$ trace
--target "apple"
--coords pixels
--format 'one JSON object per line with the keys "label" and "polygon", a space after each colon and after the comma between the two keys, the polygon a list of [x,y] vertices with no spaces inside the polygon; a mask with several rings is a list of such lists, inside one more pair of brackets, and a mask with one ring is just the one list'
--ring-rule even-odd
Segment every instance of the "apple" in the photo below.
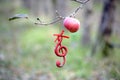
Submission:
{"label": "apple", "polygon": [[66,17],[63,22],[64,27],[68,30],[73,33],[78,31],[80,26],[80,22],[76,19],[71,17]]}

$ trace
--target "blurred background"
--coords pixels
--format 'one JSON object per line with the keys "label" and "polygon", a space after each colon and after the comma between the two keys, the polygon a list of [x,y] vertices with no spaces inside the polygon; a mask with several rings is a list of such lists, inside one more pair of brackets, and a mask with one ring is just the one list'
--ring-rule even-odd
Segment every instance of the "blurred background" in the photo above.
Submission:
{"label": "blurred background", "polygon": [[[42,21],[47,23],[52,21],[56,16],[55,11],[57,10],[59,14],[63,16],[67,16],[71,14],[80,4],[74,1],[68,0],[0,0],[0,80],[120,80],[120,63],[119,65],[120,57],[120,0],[91,0],[81,9],[77,12],[75,17],[80,21],[81,25],[79,31],[75,33],[71,33],[64,28],[62,21],[48,26],[42,25],[35,25],[34,22],[37,22],[36,18],[39,17]],[[68,48],[68,53],[66,57],[66,64],[61,68],[57,68],[55,64],[57,59],[62,61],[62,59],[57,57],[54,53],[54,49],[56,44],[54,42],[55,37],[52,35],[56,33],[60,33],[63,28],[65,31],[65,35],[67,35],[71,38],[63,40],[63,44]],[[8,21],[9,17],[13,16],[16,14],[28,14],[28,19],[17,19],[12,21]]]}

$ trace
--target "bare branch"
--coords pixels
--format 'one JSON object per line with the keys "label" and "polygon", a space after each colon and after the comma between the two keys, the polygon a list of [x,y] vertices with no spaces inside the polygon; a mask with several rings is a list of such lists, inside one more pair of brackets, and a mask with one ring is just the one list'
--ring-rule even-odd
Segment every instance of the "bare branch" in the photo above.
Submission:
{"label": "bare branch", "polygon": [[80,5],[74,12],[70,14],[70,17],[74,17],[77,12],[84,7],[82,6],[84,5]]}
{"label": "bare branch", "polygon": [[47,23],[41,22],[42,21],[38,18],[36,19],[40,22],[38,24],[37,22],[34,24],[39,25],[48,25],[53,24],[63,19],[62,16],[61,18],[57,18],[57,19],[52,21],[52,22]]}
{"label": "bare branch", "polygon": [[60,17],[60,15],[56,9],[56,17]]}
{"label": "bare branch", "polygon": [[[60,16],[60,15],[56,9],[56,18],[52,21],[48,23],[46,23],[42,22],[39,18],[36,19],[40,22],[36,22],[35,24],[40,25],[48,25],[53,24],[65,18],[66,17]],[[74,12],[69,15],[69,17],[75,17],[75,15],[79,10],[83,8],[83,6],[90,0],[70,0],[73,1],[77,2],[81,4],[78,8],[76,8]]]}
{"label": "bare branch", "polygon": [[74,1],[78,3],[83,4],[87,3],[89,0],[72,0],[70,1]]}
{"label": "bare branch", "polygon": [[40,18],[38,18],[36,19],[40,22],[36,23],[38,22],[34,23],[37,25],[48,25],[53,24],[65,18],[61,16],[60,15],[56,9],[56,18],[52,21],[48,23],[45,23],[40,20]]}
{"label": "bare branch", "polygon": [[79,3],[82,4],[77,8],[76,9],[72,14],[69,15],[72,17],[74,17],[77,12],[81,9],[83,8],[83,6],[90,0],[71,0]]}

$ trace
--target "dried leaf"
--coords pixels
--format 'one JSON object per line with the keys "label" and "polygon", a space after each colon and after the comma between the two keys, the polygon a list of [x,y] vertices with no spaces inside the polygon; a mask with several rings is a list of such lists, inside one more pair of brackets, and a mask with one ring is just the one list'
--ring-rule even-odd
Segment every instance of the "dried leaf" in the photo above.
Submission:
{"label": "dried leaf", "polygon": [[17,14],[9,18],[9,21],[17,19],[24,18],[28,19],[28,15],[26,14]]}

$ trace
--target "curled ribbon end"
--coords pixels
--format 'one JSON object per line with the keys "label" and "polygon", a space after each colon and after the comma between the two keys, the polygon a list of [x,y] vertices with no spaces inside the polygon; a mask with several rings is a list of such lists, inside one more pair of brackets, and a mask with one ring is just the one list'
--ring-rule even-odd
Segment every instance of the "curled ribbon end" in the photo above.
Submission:
{"label": "curled ribbon end", "polygon": [[58,60],[57,62],[56,60],[56,66],[60,68],[64,66],[60,64],[62,63]]}

